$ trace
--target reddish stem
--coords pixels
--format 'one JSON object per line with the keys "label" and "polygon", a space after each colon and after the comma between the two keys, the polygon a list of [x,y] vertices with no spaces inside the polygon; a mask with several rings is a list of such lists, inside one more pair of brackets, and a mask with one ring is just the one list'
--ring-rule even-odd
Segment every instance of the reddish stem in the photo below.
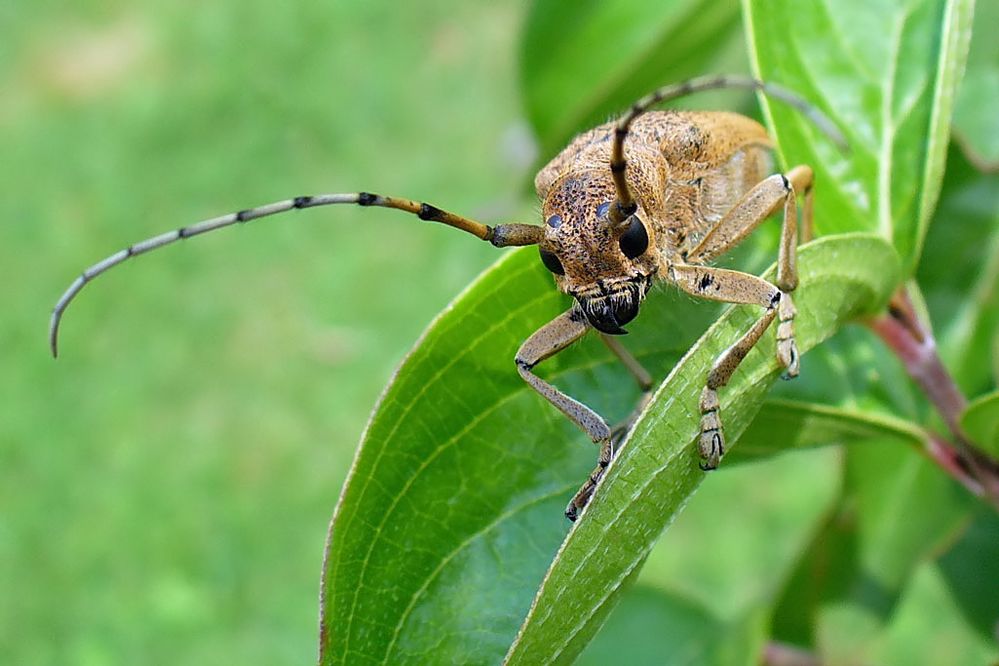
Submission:
{"label": "reddish stem", "polygon": [[907,292],[901,291],[892,299],[887,313],[870,322],[870,326],[882,339],[903,363],[908,373],[919,385],[943,418],[951,432],[957,435],[960,431],[959,418],[968,404],[940,359],[932,332],[922,325],[916,316]]}
{"label": "reddish stem", "polygon": [[761,661],[764,666],[821,666],[821,661],[815,654],[797,647],[776,641],[771,641],[765,645]]}
{"label": "reddish stem", "polygon": [[892,299],[887,312],[867,323],[902,362],[907,372],[916,382],[944,420],[954,439],[954,444],[932,433],[927,441],[927,453],[941,468],[975,494],[988,499],[999,509],[999,464],[973,446],[960,428],[960,417],[968,402],[940,359],[932,332],[916,313],[907,290],[903,286]]}

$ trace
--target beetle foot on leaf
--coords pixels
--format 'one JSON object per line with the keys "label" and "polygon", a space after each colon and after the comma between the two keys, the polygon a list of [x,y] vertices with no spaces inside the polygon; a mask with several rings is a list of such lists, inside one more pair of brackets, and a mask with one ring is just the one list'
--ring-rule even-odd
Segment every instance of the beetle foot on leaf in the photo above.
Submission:
{"label": "beetle foot on leaf", "polygon": [[797,312],[789,294],[784,293],[778,306],[777,351],[777,358],[781,365],[786,368],[786,372],[783,376],[784,379],[791,379],[799,376],[800,366],[799,355],[795,340],[793,323]]}
{"label": "beetle foot on leaf", "polygon": [[615,448],[619,441],[615,441],[613,434],[606,439],[596,442],[600,448],[598,463],[587,479],[567,506],[565,514],[569,520],[575,522],[581,512],[590,501],[598,484],[602,478],[614,455]]}
{"label": "beetle foot on leaf", "polygon": [[699,445],[699,452],[702,459],[699,467],[705,471],[716,469],[725,452],[724,437],[719,412],[720,406],[717,391],[706,386],[702,392],[699,403],[701,414]]}

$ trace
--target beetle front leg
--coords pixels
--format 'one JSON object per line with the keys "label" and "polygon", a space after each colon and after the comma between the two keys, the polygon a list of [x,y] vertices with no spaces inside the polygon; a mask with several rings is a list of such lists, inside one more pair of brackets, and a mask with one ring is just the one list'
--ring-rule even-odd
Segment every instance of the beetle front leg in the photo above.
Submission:
{"label": "beetle front leg", "polygon": [[710,372],[700,398],[701,426],[699,449],[704,461],[701,466],[705,470],[716,468],[725,450],[725,446],[717,390],[727,384],[737,367],[776,318],[780,321],[778,328],[777,358],[792,373],[797,374],[798,356],[791,326],[794,315],[794,307],[789,295],[775,285],[757,276],[727,269],[679,264],[671,267],[667,278],[681,289],[695,296],[729,303],[754,304],[764,308],[766,312],[738,341],[719,356]]}
{"label": "beetle front leg", "polygon": [[634,356],[623,345],[617,337],[601,333],[600,337],[604,343],[622,363],[634,379],[642,393],[631,413],[624,420],[613,427],[611,437],[614,454],[651,399],[653,383],[649,373]]}
{"label": "beetle front leg", "polygon": [[719,411],[720,405],[717,390],[728,383],[735,370],[773,321],[777,311],[772,309],[767,312],[733,345],[724,351],[716,360],[710,371],[699,401],[701,416],[699,450],[702,460],[701,469],[706,471],[716,469],[725,451],[725,443]]}
{"label": "beetle front leg", "polygon": [[[790,294],[798,285],[797,260],[798,230],[799,222],[795,195],[801,191],[805,196],[802,224],[804,240],[811,240],[813,224],[813,194],[814,174],[810,167],[800,164],[785,175],[777,174],[766,178],[751,189],[686,256],[687,263],[703,264],[727,252],[738,244],[774,212],[783,206],[783,217],[779,250],[776,285],[784,293],[778,307],[777,352],[778,361],[787,369],[786,378],[793,378],[799,374],[800,363],[794,341],[793,322],[796,312]],[[692,284],[689,292],[710,298],[714,297],[693,290]],[[742,299],[732,302],[749,302]]]}
{"label": "beetle front leg", "polygon": [[613,455],[611,430],[603,418],[590,408],[567,395],[532,372],[533,368],[542,361],[558,353],[582,337],[589,328],[584,315],[574,307],[553,320],[531,335],[522,345],[518,351],[515,359],[519,374],[532,388],[556,407],[587,434],[600,448],[597,466],[566,508],[566,516],[573,522],[589,500]]}

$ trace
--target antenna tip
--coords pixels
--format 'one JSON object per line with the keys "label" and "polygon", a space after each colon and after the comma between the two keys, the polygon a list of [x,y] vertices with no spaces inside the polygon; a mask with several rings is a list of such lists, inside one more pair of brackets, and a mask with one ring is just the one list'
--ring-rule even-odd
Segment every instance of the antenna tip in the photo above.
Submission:
{"label": "antenna tip", "polygon": [[58,339],[59,319],[58,314],[54,312],[49,327],[49,343],[50,349],[53,359],[58,359]]}

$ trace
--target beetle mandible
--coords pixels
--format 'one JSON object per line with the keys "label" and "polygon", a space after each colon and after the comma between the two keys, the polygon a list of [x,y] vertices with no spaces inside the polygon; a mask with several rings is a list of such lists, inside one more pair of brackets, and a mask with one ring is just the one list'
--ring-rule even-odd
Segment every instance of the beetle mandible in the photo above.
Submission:
{"label": "beetle mandible", "polygon": [[[564,514],[573,522],[591,498],[618,445],[651,395],[651,376],[614,336],[626,333],[623,326],[633,320],[654,281],[663,281],[697,297],[729,303],[760,305],[764,312],[754,325],[716,359],[701,392],[699,450],[704,471],[716,468],[726,449],[717,391],[726,385],[745,356],[776,318],[777,358],[790,378],[799,375],[799,360],[793,329],[795,310],[791,296],[797,285],[798,193],[803,194],[802,236],[812,237],[813,171],[804,165],[770,176],[772,143],[765,129],[753,119],[731,112],[652,111],[652,106],[699,91],[720,88],[742,88],[760,91],[795,106],[842,148],[846,142],[827,117],[800,97],[780,86],[743,76],[701,77],[658,89],[635,103],[624,116],[579,135],[538,173],[534,183],[542,204],[543,225],[508,223],[490,226],[426,203],[368,192],[301,196],[205,220],[135,243],[84,270],[62,295],[52,313],[49,334],[51,350],[56,357],[59,326],[67,306],[89,281],[125,260],[177,241],[238,223],[297,209],[339,204],[394,208],[465,231],[498,247],[536,245],[558,288],[575,299],[570,309],[535,332],[521,346],[514,360],[521,378],[585,432],[599,448],[598,464],[568,505]],[[592,331],[596,331],[640,385],[644,395],[629,420],[612,429],[599,414],[533,373],[535,367]],[[709,266],[709,262],[728,252],[779,208],[783,210],[776,279],[774,284],[752,274]]]}

